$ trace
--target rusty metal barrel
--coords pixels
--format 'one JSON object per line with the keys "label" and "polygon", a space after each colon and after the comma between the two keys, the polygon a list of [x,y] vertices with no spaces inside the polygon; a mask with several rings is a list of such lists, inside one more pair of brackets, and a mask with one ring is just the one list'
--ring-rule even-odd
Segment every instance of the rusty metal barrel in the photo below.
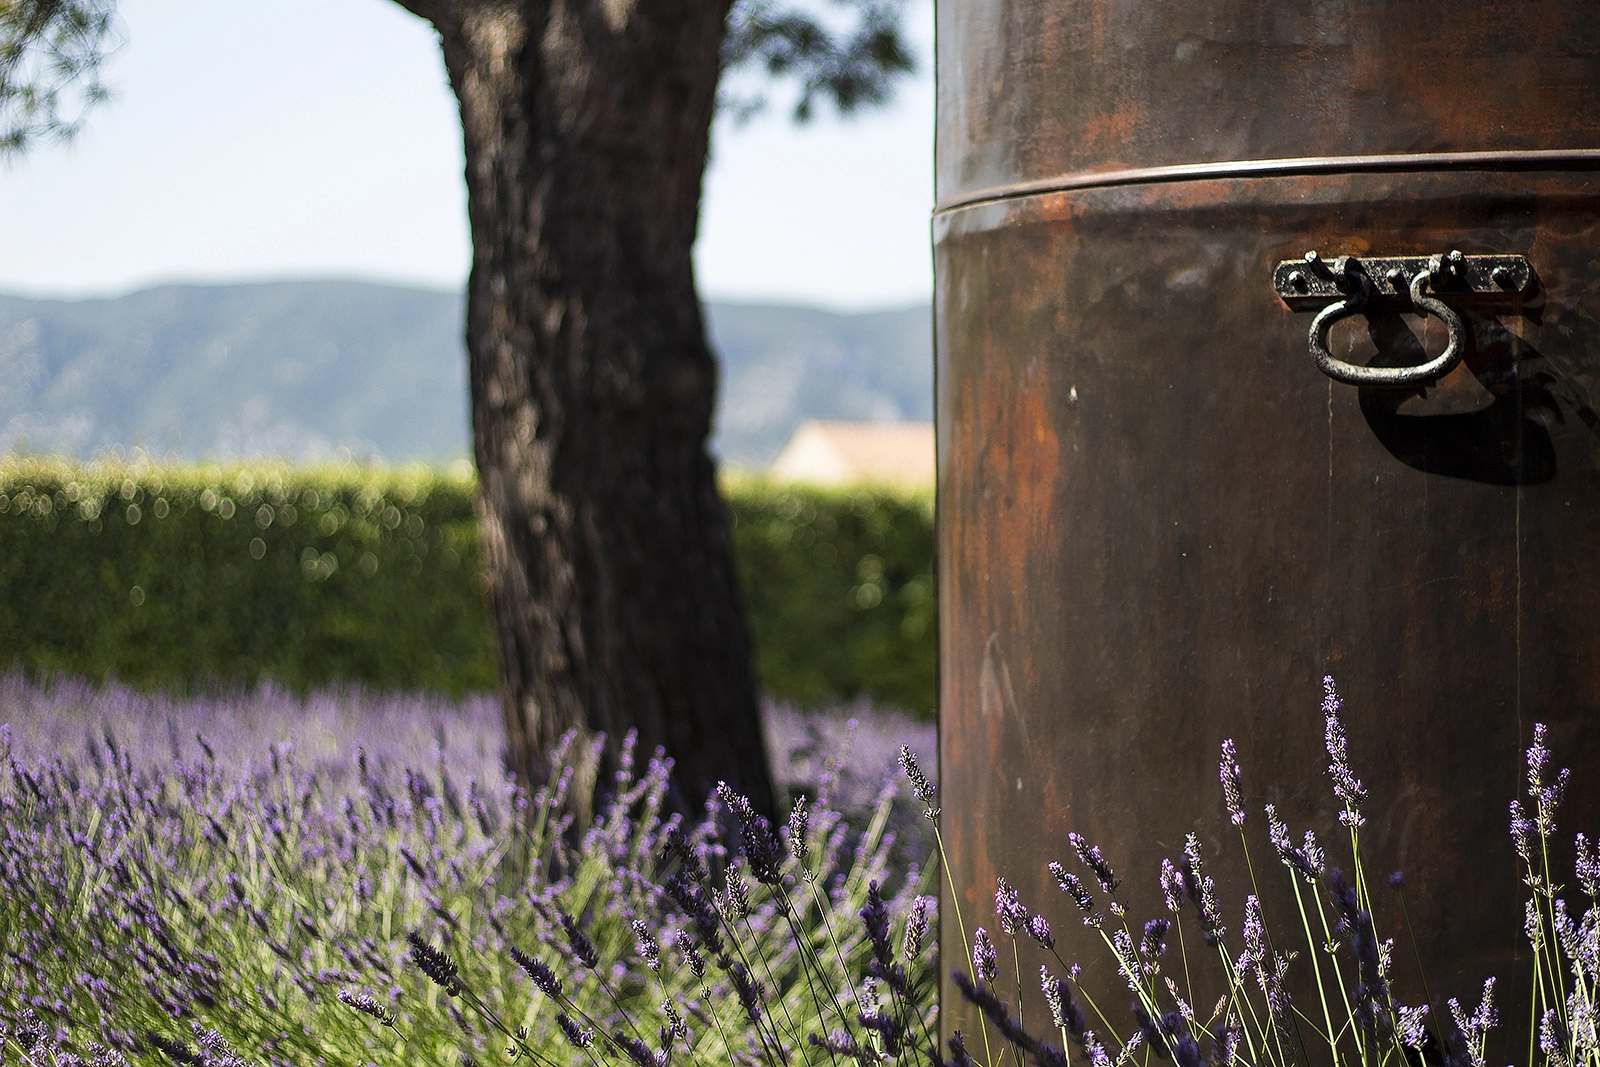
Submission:
{"label": "rusty metal barrel", "polygon": [[[1122,878],[1132,920],[1165,915],[1157,869],[1198,834],[1236,946],[1249,877],[1217,783],[1218,743],[1236,738],[1266,921],[1299,930],[1286,875],[1268,845],[1261,807],[1272,802],[1295,835],[1315,829],[1335,864],[1349,864],[1325,767],[1321,677],[1331,673],[1344,697],[1353,765],[1370,792],[1362,855],[1374,877],[1404,870],[1406,902],[1436,1015],[1450,995],[1474,1004],[1485,976],[1499,976],[1504,1064],[1525,1039],[1529,970],[1518,863],[1507,833],[1507,805],[1523,786],[1522,752],[1539,721],[1574,778],[1555,844],[1569,886],[1573,830],[1600,831],[1600,18],[1579,2],[1360,0],[1342,4],[950,0],[938,8],[938,131],[935,245],[943,826],[956,896],[943,900],[944,1029],[977,1027],[947,975],[970,958],[954,916],[994,932],[997,875],[1053,921],[1061,952],[1124,1031],[1130,997],[1104,948],[1045,870],[1052,859],[1073,867],[1069,831],[1099,844]],[[1393,894],[1373,890],[1379,928],[1397,936],[1395,992],[1410,1004],[1425,998]],[[1053,959],[1022,948],[1026,1015],[1039,1030],[1038,963]],[[1014,1001],[1008,949],[999,991]]]}

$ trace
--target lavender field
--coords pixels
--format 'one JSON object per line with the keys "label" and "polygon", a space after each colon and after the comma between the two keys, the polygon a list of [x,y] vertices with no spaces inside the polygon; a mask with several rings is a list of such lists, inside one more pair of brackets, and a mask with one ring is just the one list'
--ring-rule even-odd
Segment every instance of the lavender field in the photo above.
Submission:
{"label": "lavender field", "polygon": [[[593,811],[574,791],[574,768],[594,765],[591,753],[570,749],[558,757],[551,785],[530,797],[503,780],[499,707],[490,697],[454,701],[343,690],[296,697],[270,688],[183,700],[64,681],[44,688],[12,676],[0,680],[0,992],[0,1063],[165,1062],[320,1064],[505,1062],[508,1046],[541,1062],[813,1062],[812,1038],[869,1043],[883,1057],[923,1059],[932,1020],[933,932],[906,938],[905,926],[931,920],[932,876],[920,812],[895,803],[890,771],[902,742],[933,762],[932,727],[865,707],[818,715],[768,707],[765,721],[779,781],[811,798],[809,819],[788,828],[782,849],[761,861],[763,832],[726,800],[692,821],[661,811],[668,766],[642,752],[596,790]],[[450,982],[422,973],[430,952],[449,956]],[[869,966],[900,980],[869,978]]]}

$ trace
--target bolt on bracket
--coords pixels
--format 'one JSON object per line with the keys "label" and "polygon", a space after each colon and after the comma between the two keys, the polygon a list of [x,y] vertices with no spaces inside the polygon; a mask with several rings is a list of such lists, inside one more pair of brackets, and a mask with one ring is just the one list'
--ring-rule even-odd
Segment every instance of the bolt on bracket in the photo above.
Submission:
{"label": "bolt on bracket", "polygon": [[1350,295],[1350,274],[1362,275],[1371,284],[1370,298],[1408,300],[1410,281],[1420,272],[1428,273],[1430,289],[1437,295],[1470,298],[1494,297],[1505,298],[1524,294],[1532,287],[1533,269],[1525,256],[1513,254],[1467,255],[1457,250],[1432,256],[1340,257],[1325,259],[1316,251],[1306,252],[1303,258],[1280,261],[1273,270],[1273,285],[1278,295],[1295,310],[1310,310]]}

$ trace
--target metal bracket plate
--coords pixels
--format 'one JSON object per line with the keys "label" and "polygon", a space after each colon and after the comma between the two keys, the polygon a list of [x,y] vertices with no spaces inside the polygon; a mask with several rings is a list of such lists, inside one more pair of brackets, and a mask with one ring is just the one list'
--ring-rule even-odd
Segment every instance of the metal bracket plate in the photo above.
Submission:
{"label": "metal bracket plate", "polygon": [[1370,299],[1409,302],[1409,283],[1420,271],[1429,274],[1429,290],[1442,297],[1475,301],[1513,298],[1527,293],[1533,285],[1533,269],[1523,255],[1466,255],[1458,251],[1432,256],[1357,257],[1341,256],[1329,261],[1313,250],[1300,259],[1280,261],[1273,270],[1273,285],[1278,295],[1294,310],[1311,310],[1345,298],[1352,286],[1348,274],[1362,274],[1371,283]]}

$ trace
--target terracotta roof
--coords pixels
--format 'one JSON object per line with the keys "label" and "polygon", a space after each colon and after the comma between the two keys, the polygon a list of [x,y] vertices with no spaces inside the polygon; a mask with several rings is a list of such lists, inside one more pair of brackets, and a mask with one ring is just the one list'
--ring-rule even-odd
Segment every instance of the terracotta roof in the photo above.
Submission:
{"label": "terracotta roof", "polygon": [[770,473],[776,479],[834,485],[858,482],[881,482],[916,488],[933,484],[935,473],[935,436],[932,422],[855,422],[807,420],[801,423],[772,465]]}

